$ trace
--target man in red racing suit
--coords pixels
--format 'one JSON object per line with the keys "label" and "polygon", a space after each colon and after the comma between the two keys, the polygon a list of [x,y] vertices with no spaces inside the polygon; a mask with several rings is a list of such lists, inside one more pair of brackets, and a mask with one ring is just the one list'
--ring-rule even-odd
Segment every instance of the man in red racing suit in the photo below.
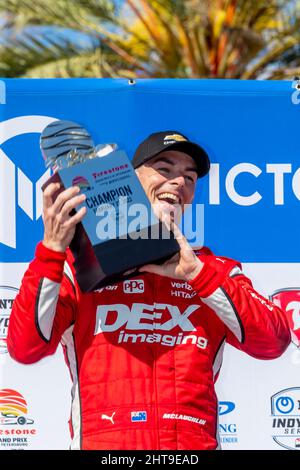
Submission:
{"label": "man in red racing suit", "polygon": [[[290,341],[289,327],[282,311],[254,290],[249,279],[243,275],[240,264],[228,258],[214,256],[208,248],[192,251],[184,237],[180,242],[180,254],[160,266],[146,265],[136,277],[84,294],[80,290],[76,282],[72,255],[67,248],[74,233],[73,228],[84,215],[84,209],[73,216],[69,212],[83,200],[75,187],[65,190],[54,203],[51,198],[57,187],[49,185],[44,194],[45,238],[37,247],[35,257],[24,276],[20,291],[13,304],[7,341],[10,355],[22,363],[33,363],[55,352],[58,344],[62,343],[73,383],[70,425],[73,449],[158,449],[162,450],[215,449],[219,447],[217,424],[218,403],[213,384],[221,368],[223,351],[226,342],[258,359],[274,359],[284,352]],[[203,153],[199,162],[189,148],[175,149],[171,142],[168,149],[141,161],[139,152],[133,162],[145,190],[154,206],[166,208],[192,200],[197,178],[203,170]],[[174,130],[166,136],[179,136]]]}

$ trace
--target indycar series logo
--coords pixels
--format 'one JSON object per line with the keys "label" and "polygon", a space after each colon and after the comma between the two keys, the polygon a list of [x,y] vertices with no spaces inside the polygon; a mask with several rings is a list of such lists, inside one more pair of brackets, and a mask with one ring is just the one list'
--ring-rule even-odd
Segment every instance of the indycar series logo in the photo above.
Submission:
{"label": "indycar series logo", "polygon": [[272,434],[273,440],[280,446],[286,449],[295,450],[300,450],[300,387],[290,387],[292,388],[285,389],[278,392],[271,397],[271,412]]}

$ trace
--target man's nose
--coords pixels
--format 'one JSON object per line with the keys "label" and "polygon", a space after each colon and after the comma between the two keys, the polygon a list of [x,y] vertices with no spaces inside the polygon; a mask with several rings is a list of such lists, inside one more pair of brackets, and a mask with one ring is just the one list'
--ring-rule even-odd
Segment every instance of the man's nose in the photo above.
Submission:
{"label": "man's nose", "polygon": [[179,187],[184,187],[185,183],[185,179],[183,175],[179,175],[173,178],[172,179],[171,183]]}

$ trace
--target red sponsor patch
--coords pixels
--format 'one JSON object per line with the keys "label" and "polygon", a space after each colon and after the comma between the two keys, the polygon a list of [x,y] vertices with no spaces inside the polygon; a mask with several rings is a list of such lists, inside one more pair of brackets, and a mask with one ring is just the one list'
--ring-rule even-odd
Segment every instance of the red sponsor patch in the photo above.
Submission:
{"label": "red sponsor patch", "polygon": [[300,346],[300,288],[284,288],[274,292],[270,297],[270,300],[276,305],[286,312],[287,318],[291,329],[292,335],[292,340],[294,344],[298,347]]}

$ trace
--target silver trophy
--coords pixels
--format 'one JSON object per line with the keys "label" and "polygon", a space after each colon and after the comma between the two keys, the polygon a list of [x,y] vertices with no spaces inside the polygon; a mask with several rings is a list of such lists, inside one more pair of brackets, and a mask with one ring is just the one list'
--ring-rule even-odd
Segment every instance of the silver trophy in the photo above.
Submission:
{"label": "silver trophy", "polygon": [[43,130],[40,139],[40,146],[45,163],[47,168],[51,167],[54,172],[78,164],[82,163],[87,160],[104,156],[117,149],[117,144],[98,144],[96,147],[88,131],[80,125],[71,121],[58,120],[51,123]]}

